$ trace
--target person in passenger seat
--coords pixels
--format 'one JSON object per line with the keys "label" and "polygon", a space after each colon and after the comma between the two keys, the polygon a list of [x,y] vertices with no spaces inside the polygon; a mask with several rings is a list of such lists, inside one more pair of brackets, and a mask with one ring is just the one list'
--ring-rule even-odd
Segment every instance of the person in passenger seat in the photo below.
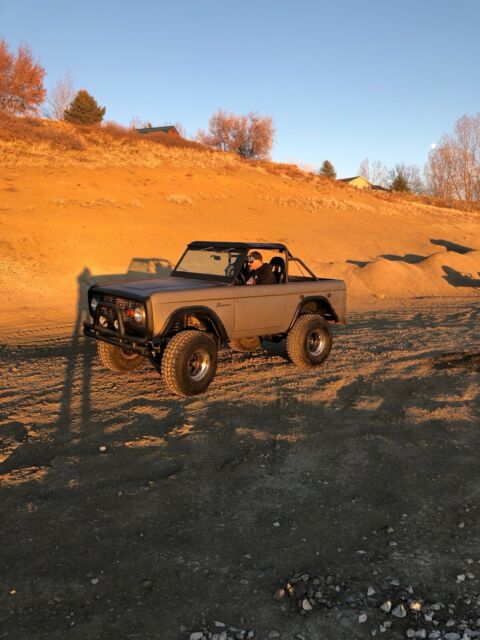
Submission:
{"label": "person in passenger seat", "polygon": [[275,275],[273,273],[271,265],[263,263],[263,258],[260,252],[256,251],[252,251],[247,258],[248,271],[246,280],[246,284],[249,285],[276,284],[277,282]]}

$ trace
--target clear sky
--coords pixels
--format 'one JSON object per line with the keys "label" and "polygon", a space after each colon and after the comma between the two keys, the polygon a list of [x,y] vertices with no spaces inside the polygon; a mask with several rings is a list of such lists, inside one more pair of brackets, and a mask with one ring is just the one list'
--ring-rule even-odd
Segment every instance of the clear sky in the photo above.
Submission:
{"label": "clear sky", "polygon": [[181,122],[190,136],[208,125],[208,118],[220,107],[236,113],[256,112],[273,116],[277,133],[272,158],[279,161],[293,161],[319,167],[324,159],[332,160],[340,177],[356,174],[360,161],[366,157],[391,165],[397,162],[424,164],[432,143],[437,141],[443,132],[451,131],[459,116],[480,113],[480,0],[365,0],[361,2],[350,0],[185,0],[129,2],[125,0],[0,0],[0,36],[15,50],[22,41],[28,44],[47,70],[46,84],[48,89],[70,68],[76,88],[86,88],[107,111],[106,118],[128,125],[133,115],[157,125]]}

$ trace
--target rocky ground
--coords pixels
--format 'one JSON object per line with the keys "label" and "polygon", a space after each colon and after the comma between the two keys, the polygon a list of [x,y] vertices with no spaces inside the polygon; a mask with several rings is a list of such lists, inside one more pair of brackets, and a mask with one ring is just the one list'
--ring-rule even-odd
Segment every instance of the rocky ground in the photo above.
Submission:
{"label": "rocky ground", "polygon": [[114,375],[100,368],[94,345],[80,337],[78,322],[70,336],[57,332],[4,336],[0,352],[0,460],[1,464],[0,565],[0,639],[171,639],[175,640],[280,639],[446,638],[480,637],[480,466],[477,461],[480,442],[480,303],[473,299],[412,300],[391,309],[351,313],[347,327],[337,329],[333,354],[321,370],[301,372],[281,359],[259,352],[249,355],[222,353],[217,377],[206,395],[183,400],[168,395],[155,371],[148,366],[128,376]]}

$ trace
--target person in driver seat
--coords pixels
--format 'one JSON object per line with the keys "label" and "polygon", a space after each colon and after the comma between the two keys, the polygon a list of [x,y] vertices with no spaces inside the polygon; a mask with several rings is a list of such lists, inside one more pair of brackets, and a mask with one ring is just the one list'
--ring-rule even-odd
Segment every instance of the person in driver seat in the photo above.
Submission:
{"label": "person in driver seat", "polygon": [[263,263],[263,258],[260,252],[256,251],[252,251],[247,258],[248,274],[247,272],[246,284],[249,285],[276,284],[277,281],[273,273],[271,265]]}

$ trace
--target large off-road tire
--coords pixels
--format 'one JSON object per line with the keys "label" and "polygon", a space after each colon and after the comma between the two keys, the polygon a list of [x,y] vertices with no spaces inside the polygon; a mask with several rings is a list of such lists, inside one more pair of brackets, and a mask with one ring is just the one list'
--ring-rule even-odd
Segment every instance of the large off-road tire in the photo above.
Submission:
{"label": "large off-road tire", "polygon": [[206,391],[216,373],[218,353],[217,346],[213,338],[204,332],[193,330],[186,330],[178,333],[170,340],[164,351],[161,368],[162,375],[166,385],[171,392],[178,395],[187,396],[196,395]]}
{"label": "large off-road tire", "polygon": [[145,356],[136,353],[111,344],[100,341],[97,343],[98,347],[98,354],[104,367],[117,372],[128,372],[138,368],[145,362]]}
{"label": "large off-road tire", "polygon": [[332,345],[332,333],[329,325],[325,319],[321,316],[313,314],[300,315],[289,332],[287,338],[287,351],[289,356],[293,363],[300,367],[305,368],[317,366],[323,363],[329,355]]}

